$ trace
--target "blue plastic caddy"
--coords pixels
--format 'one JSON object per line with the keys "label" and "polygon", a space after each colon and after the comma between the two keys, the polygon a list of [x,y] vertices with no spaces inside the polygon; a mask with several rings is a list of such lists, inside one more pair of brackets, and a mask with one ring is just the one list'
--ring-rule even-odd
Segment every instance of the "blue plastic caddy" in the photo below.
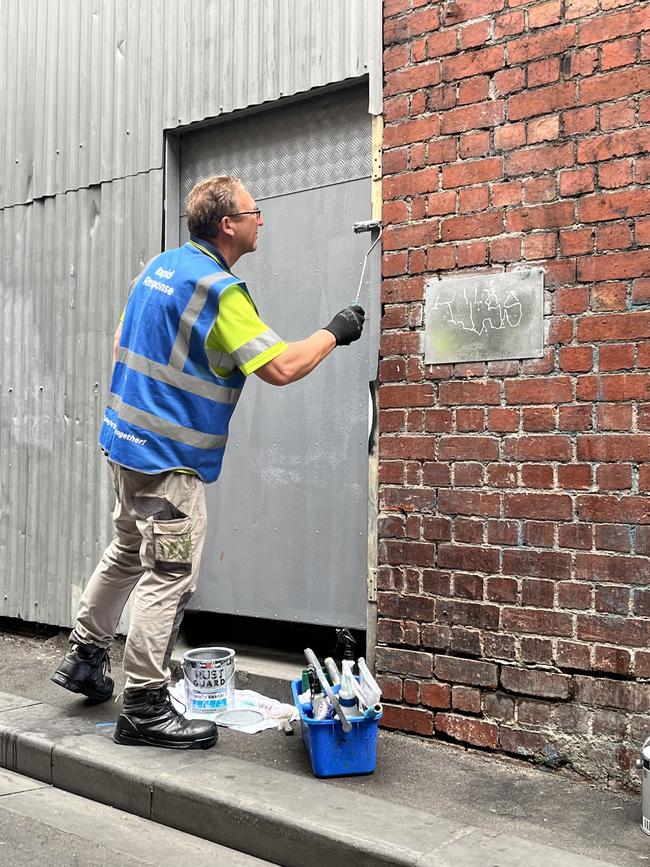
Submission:
{"label": "blue plastic caddy", "polygon": [[373,719],[350,720],[353,729],[345,734],[339,720],[314,720],[310,715],[311,710],[310,705],[303,705],[299,699],[302,679],[298,678],[291,683],[294,703],[300,714],[302,736],[305,747],[309,755],[314,775],[322,778],[326,777],[369,774],[373,772],[375,768],[379,716]]}

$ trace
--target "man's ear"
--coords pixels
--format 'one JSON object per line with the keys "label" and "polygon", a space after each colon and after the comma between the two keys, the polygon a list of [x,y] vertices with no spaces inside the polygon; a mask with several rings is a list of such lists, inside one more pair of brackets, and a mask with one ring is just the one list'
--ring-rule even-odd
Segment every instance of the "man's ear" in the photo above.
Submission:
{"label": "man's ear", "polygon": [[234,236],[234,230],[232,222],[228,216],[223,216],[219,224],[219,231],[224,234],[230,236]]}

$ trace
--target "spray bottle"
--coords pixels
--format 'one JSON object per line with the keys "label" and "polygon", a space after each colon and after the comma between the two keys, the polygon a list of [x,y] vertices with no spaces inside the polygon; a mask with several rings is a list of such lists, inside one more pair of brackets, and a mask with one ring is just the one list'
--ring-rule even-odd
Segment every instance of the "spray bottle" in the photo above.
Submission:
{"label": "spray bottle", "polygon": [[343,645],[343,657],[341,665],[341,683],[338,697],[342,708],[348,717],[353,716],[358,716],[360,712],[354,687],[354,675],[353,671],[354,663],[354,649],[355,641],[349,630],[337,630],[340,643]]}

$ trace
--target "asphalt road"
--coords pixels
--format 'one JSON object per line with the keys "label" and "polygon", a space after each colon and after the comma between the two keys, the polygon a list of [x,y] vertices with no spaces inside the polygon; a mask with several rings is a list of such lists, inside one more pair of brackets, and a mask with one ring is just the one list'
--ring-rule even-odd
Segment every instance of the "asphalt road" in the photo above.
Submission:
{"label": "asphalt road", "polygon": [[144,819],[80,797],[0,768],[0,864],[16,867],[117,867],[140,867],[147,865],[162,867],[264,867],[270,863],[226,848]]}

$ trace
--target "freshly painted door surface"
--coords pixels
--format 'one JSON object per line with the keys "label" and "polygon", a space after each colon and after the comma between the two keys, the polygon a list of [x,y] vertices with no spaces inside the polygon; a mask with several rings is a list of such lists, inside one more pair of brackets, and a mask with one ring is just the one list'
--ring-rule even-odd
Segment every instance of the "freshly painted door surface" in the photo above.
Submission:
{"label": "freshly painted door surface", "polygon": [[[210,526],[199,586],[191,607],[236,614],[299,622],[365,627],[367,556],[367,518],[369,399],[370,358],[377,355],[373,335],[379,315],[376,297],[369,312],[371,324],[363,339],[349,347],[340,347],[314,372],[302,381],[279,389],[250,376],[234,416],[221,478],[207,489]],[[232,269],[245,280],[264,321],[287,341],[301,339],[329,322],[334,313],[353,302],[370,236],[353,234],[353,222],[370,219],[371,127],[366,88],[357,86],[217,124],[186,135],[181,142],[181,199],[198,179],[213,174],[239,175],[262,207],[264,220],[257,252],[243,257]],[[182,242],[188,238],[182,201],[180,233]]]}

